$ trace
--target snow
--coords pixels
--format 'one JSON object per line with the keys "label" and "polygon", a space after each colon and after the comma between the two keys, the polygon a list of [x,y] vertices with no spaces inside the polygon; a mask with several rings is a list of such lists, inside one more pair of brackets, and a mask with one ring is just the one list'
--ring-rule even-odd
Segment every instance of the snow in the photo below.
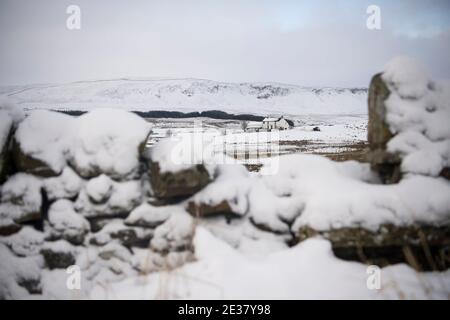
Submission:
{"label": "snow", "polygon": [[[41,280],[42,294],[36,298],[102,298],[273,299],[448,299],[450,292],[450,272],[419,273],[402,263],[381,269],[382,290],[367,289],[367,265],[340,260],[333,255],[330,242],[320,238],[311,238],[291,247],[292,236],[305,226],[321,231],[345,227],[365,228],[376,232],[384,223],[402,226],[421,224],[437,226],[446,225],[450,219],[450,183],[439,175],[442,169],[449,166],[450,152],[449,106],[450,88],[446,83],[431,81],[425,71],[410,58],[398,58],[387,64],[383,77],[391,91],[387,104],[387,119],[394,136],[387,148],[402,155],[403,179],[397,184],[383,186],[367,164],[352,162],[336,163],[322,157],[310,155],[291,155],[266,159],[260,173],[248,173],[242,165],[217,165],[214,153],[209,153],[215,144],[235,144],[238,138],[263,137],[263,142],[312,140],[317,141],[364,140],[366,117],[340,116],[338,121],[312,116],[304,117],[302,127],[272,135],[249,134],[236,131],[225,135],[207,130],[200,140],[196,140],[203,129],[179,130],[173,138],[159,141],[150,152],[151,160],[158,163],[162,172],[175,172],[205,161],[215,179],[201,191],[181,203],[159,207],[149,204],[145,194],[147,183],[139,179],[139,148],[149,133],[150,125],[138,117],[120,110],[99,109],[77,118],[35,110],[20,126],[17,136],[28,141],[24,150],[49,164],[60,176],[43,180],[26,174],[14,174],[1,188],[0,223],[9,223],[41,209],[41,187],[52,202],[48,214],[49,231],[66,240],[44,242],[47,235],[26,225],[14,235],[0,238],[0,298],[26,298],[31,296],[20,284],[22,279]],[[128,108],[131,102],[144,106],[157,101],[177,107],[192,98],[182,109],[200,105],[205,108],[217,98],[224,102],[224,108],[230,105],[251,112],[256,105],[264,113],[277,105],[300,114],[309,108],[340,108],[339,103],[348,99],[360,99],[364,94],[332,90],[317,92],[292,86],[257,87],[250,85],[222,85],[214,92],[208,92],[212,83],[199,81],[160,81],[136,83],[123,80],[114,90],[105,82],[71,84],[66,86],[32,88],[12,95],[21,100],[21,106],[35,108],[45,96],[47,106],[55,101],[87,107],[92,103]],[[67,274],[62,270],[44,270],[40,249],[75,254],[83,276],[82,291],[68,292],[66,286]],[[184,208],[191,201],[215,206],[225,200],[239,217],[231,220],[221,216],[199,219],[188,214]],[[90,227],[86,218],[111,218],[100,231],[90,235],[87,240],[95,240],[99,247],[86,240],[84,246],[73,247],[65,237],[87,232]],[[125,248],[115,234],[125,230],[134,230],[138,238],[151,239],[149,248]],[[66,124],[48,125],[48,119],[61,120]],[[259,139],[255,145],[250,138],[246,147],[258,148]],[[5,122],[10,127],[15,120],[10,115]],[[92,101],[83,100],[87,89]],[[320,126],[321,132],[312,132],[313,126]],[[151,97],[157,87],[159,98]],[[62,96],[74,89],[76,94]],[[300,96],[305,99],[294,107]],[[241,108],[244,102],[249,102],[248,108]],[[235,94],[226,98],[226,91]]]}
{"label": "snow", "polygon": [[29,116],[20,124],[16,132],[15,137],[20,146],[21,150],[27,155],[44,162],[56,173],[60,173],[66,165],[65,155],[71,144],[70,135],[74,121],[73,117],[59,113],[45,110],[36,110],[31,112]]}
{"label": "snow", "polygon": [[109,199],[111,196],[113,189],[113,183],[112,179],[107,176],[103,174],[95,178],[89,180],[86,185],[86,192],[90,199],[92,199],[95,203],[99,203]]}
{"label": "snow", "polygon": [[178,212],[171,215],[169,219],[159,226],[154,231],[154,235],[150,243],[152,249],[158,252],[163,252],[178,251],[181,249],[185,250],[189,248],[194,232],[194,219],[186,212]]}
{"label": "snow", "polygon": [[450,286],[449,272],[439,273],[418,273],[403,264],[381,269],[382,290],[369,290],[366,285],[367,277],[367,266],[359,263],[347,262],[337,259],[333,255],[330,243],[320,239],[310,239],[291,248],[276,252],[257,259],[242,254],[214,236],[202,227],[197,227],[194,239],[196,261],[185,265],[172,271],[165,271],[138,277],[131,277],[115,283],[111,283],[107,288],[96,286],[91,292],[90,298],[99,299],[109,298],[118,299],[153,299],[157,298],[170,299],[333,299],[400,299],[447,298]]}
{"label": "snow", "polygon": [[391,93],[386,103],[387,113],[386,118],[391,130],[396,135],[388,142],[388,151],[398,153],[402,158],[401,171],[406,174],[419,174],[431,176],[438,176],[443,168],[450,167],[450,127],[447,122],[450,117],[450,84],[446,82],[434,82],[430,80],[425,70],[419,63],[408,57],[399,57],[393,59],[386,67],[382,77],[387,83]]}
{"label": "snow", "polygon": [[56,177],[48,178],[43,181],[43,186],[50,201],[65,198],[69,199],[77,196],[83,186],[83,181],[70,167],[66,167],[63,171],[60,176]]}
{"label": "snow", "polygon": [[65,240],[56,240],[58,241],[49,242],[45,242],[42,247],[42,250],[48,250],[55,253],[68,253],[73,255],[77,254],[77,248],[75,247]]}
{"label": "snow", "polygon": [[12,127],[22,120],[24,116],[22,110],[20,109],[8,99],[4,96],[0,96],[0,152],[1,152]]}
{"label": "snow", "polygon": [[[258,225],[278,233],[297,232],[303,225],[318,230],[325,230],[343,227],[362,227],[376,231],[382,224],[389,223],[396,225],[409,225],[420,222],[427,224],[442,224],[450,218],[450,185],[446,180],[417,175],[407,176],[397,185],[380,185],[374,175],[370,172],[369,165],[355,162],[336,163],[323,157],[311,155],[290,155],[267,160],[259,175],[239,175],[228,173],[220,176],[192,198],[196,203],[203,202],[215,205],[223,200],[231,200],[231,206],[239,214],[249,214],[250,218]],[[270,168],[276,166],[276,171]]]}
{"label": "snow", "polygon": [[[79,292],[80,298],[87,298],[93,286],[97,285],[102,286],[109,287],[110,284],[126,278],[136,276],[138,271],[133,268],[133,256],[129,250],[116,242],[112,242],[102,247],[89,247],[83,250],[80,250],[76,260],[76,265],[80,267],[82,279],[81,291]],[[59,291],[64,290],[64,288],[59,288]]]}
{"label": "snow", "polygon": [[139,149],[141,144],[145,143],[150,132],[150,124],[137,115],[122,110],[112,109],[96,109],[77,118],[74,128],[76,134],[74,135],[73,144],[70,149],[70,160],[77,170],[91,174],[99,172],[108,173],[111,177],[120,179],[132,177],[137,172],[139,157]]}
{"label": "snow", "polygon": [[95,108],[118,108],[137,111],[164,110],[189,112],[194,111],[219,110],[236,113],[301,115],[308,114],[366,114],[367,90],[332,88],[310,88],[293,85],[274,83],[227,83],[208,80],[190,79],[122,79],[112,80],[80,82],[47,86],[34,86],[5,90],[22,107],[26,109],[42,108],[72,110],[91,110]]}
{"label": "snow", "polygon": [[264,117],[263,122],[276,122],[280,119],[278,118],[265,118]]}
{"label": "snow", "polygon": [[1,187],[0,217],[9,217],[16,221],[21,221],[22,219],[26,219],[29,214],[34,214],[40,212],[42,200],[41,197],[41,191],[42,181],[34,176],[23,173],[17,173],[9,178]]}
{"label": "snow", "polygon": [[0,95],[0,108],[1,112],[6,111],[12,119],[15,124],[20,123],[18,122],[22,121],[25,116],[23,109],[18,106],[15,102],[6,96],[2,95]]}
{"label": "snow", "polygon": [[151,237],[153,233],[153,230],[136,227],[131,227],[124,224],[123,220],[117,219],[108,223],[99,231],[91,235],[90,239],[94,241],[96,245],[102,246],[114,242],[120,242],[116,239],[112,235],[120,233],[121,231],[125,231],[129,230],[134,232],[139,239],[147,239]]}
{"label": "snow", "polygon": [[24,226],[19,232],[13,235],[6,237],[0,237],[0,242],[10,248],[12,252],[19,256],[33,256],[38,254],[40,249],[44,242],[44,233],[40,232],[29,226]]}
{"label": "snow", "polygon": [[425,94],[428,88],[429,81],[429,77],[424,67],[416,59],[406,56],[397,56],[387,63],[384,69],[382,77],[385,81],[396,89],[401,97],[406,98],[420,98]]}
{"label": "snow", "polygon": [[[115,216],[130,212],[136,207],[142,203],[143,191],[141,180],[134,180],[122,182],[111,181],[112,185],[112,190],[106,189],[102,189],[104,186],[101,180],[109,179],[109,178],[99,177],[89,180],[94,182],[90,186],[90,193],[94,195],[98,199],[102,198],[100,203],[93,203],[91,200],[87,190],[89,183],[81,190],[75,202],[75,210],[88,218],[103,216]],[[102,192],[106,190],[109,192],[106,195]],[[101,181],[96,182],[99,178]]]}
{"label": "snow", "polygon": [[168,219],[171,215],[175,214],[179,214],[185,210],[178,206],[165,206],[159,207],[153,206],[147,203],[143,203],[132,211],[126,219],[125,224],[131,225],[135,225],[147,227],[155,227],[161,224]]}
{"label": "snow", "polygon": [[72,237],[82,234],[86,233],[90,230],[89,222],[79,214],[75,212],[72,201],[66,200],[58,200],[52,204],[49,210],[48,215],[48,219],[51,226],[54,230],[54,232],[59,233]]}
{"label": "snow", "polygon": [[143,194],[142,182],[139,180],[134,180],[115,184],[113,192],[109,202],[109,206],[113,209],[121,209],[125,212],[129,212],[136,207],[142,202]]}
{"label": "snow", "polygon": [[[218,205],[225,199],[235,214],[244,215],[248,210],[248,205],[246,196],[249,188],[248,181],[249,174],[246,168],[241,165],[222,165],[218,166],[215,179],[203,189],[188,200],[198,204],[214,205]],[[241,183],[236,183],[238,181]]]}
{"label": "snow", "polygon": [[[357,169],[356,173],[348,173],[359,166],[363,167],[369,165],[355,164],[352,169],[345,164],[335,163],[327,159],[310,155],[294,155],[280,158],[278,164],[279,172],[275,175],[272,189],[277,188],[291,196],[286,199],[289,210],[299,209],[301,213],[292,226],[294,233],[299,227],[307,225],[317,230],[324,230],[342,227],[363,227],[375,231],[381,224],[390,223],[397,225],[410,225],[418,222],[427,223],[442,223],[449,219],[450,209],[450,184],[444,180],[420,176],[405,177],[398,185],[380,185],[368,182],[365,176],[357,177],[364,171]],[[255,212],[255,218],[259,218],[259,212]],[[341,166],[347,166],[343,171]],[[274,206],[273,211],[278,211]]]}
{"label": "snow", "polygon": [[208,161],[208,154],[204,152],[208,141],[205,139],[206,135],[200,132],[198,133],[181,135],[161,140],[150,149],[150,157],[152,162],[158,163],[159,167],[161,173],[168,172],[176,172],[188,169],[200,163]]}
{"label": "snow", "polygon": [[19,284],[25,281],[39,281],[41,277],[41,271],[43,263],[41,257],[18,257],[13,254],[2,244],[0,244],[0,299],[25,299],[31,297],[27,290]]}
{"label": "snow", "polygon": [[136,174],[138,168],[139,154],[139,149],[146,140],[150,131],[150,124],[135,114],[121,110],[107,109],[96,109],[77,118],[55,112],[44,110],[34,110],[19,126],[15,136],[25,154],[42,161],[48,165],[59,175],[69,162],[80,175],[89,177],[96,176],[101,172],[108,173],[111,177],[119,179],[127,179]]}

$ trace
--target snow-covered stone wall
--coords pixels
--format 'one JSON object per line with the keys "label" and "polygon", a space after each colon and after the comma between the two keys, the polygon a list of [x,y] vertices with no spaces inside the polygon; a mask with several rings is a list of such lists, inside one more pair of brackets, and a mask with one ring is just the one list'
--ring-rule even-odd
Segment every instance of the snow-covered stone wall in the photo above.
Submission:
{"label": "snow-covered stone wall", "polygon": [[[116,287],[120,293],[135,293],[142,275],[151,275],[147,289],[154,291],[164,274],[180,269],[185,276],[186,290],[175,287],[173,297],[218,297],[205,284],[211,283],[225,290],[224,296],[263,297],[276,293],[272,288],[283,288],[284,298],[306,297],[301,285],[315,288],[315,296],[327,296],[318,291],[324,275],[337,279],[350,272],[364,271],[364,265],[338,261],[332,253],[344,259],[384,265],[406,262],[409,266],[386,268],[388,275],[408,274],[410,279],[397,285],[407,289],[418,270],[446,270],[449,266],[450,181],[445,178],[449,165],[450,133],[447,126],[450,97],[445,86],[430,81],[409,58],[399,58],[388,64],[385,71],[373,78],[369,101],[370,124],[369,135],[372,151],[372,165],[350,161],[337,163],[320,156],[292,155],[268,159],[259,173],[250,173],[244,166],[184,161],[200,149],[184,140],[163,140],[149,150],[144,149],[151,129],[149,123],[134,114],[114,109],[98,109],[78,117],[40,110],[33,111],[25,118],[9,104],[0,104],[1,185],[0,190],[0,298],[75,298],[110,297],[110,287]],[[80,290],[70,291],[66,286],[66,267],[80,268],[83,286]],[[366,297],[360,286],[349,280],[353,296]],[[414,284],[414,293],[420,296],[430,291]],[[426,274],[435,288],[438,282],[434,275]],[[440,289],[433,296],[442,297],[450,293]],[[244,291],[236,286],[242,281],[249,281]],[[325,272],[322,265],[335,265],[336,269]],[[330,297],[339,297],[338,291],[331,291]],[[448,272],[440,274],[449,283]]]}
{"label": "snow-covered stone wall", "polygon": [[443,81],[439,82],[431,80],[429,76],[420,63],[411,58],[402,56],[394,59],[387,64],[384,71],[373,78],[369,90],[369,116],[368,137],[371,149],[370,159],[372,166],[379,174],[382,180],[387,183],[397,183],[403,175],[417,174],[434,177],[443,176],[450,180],[450,83]]}

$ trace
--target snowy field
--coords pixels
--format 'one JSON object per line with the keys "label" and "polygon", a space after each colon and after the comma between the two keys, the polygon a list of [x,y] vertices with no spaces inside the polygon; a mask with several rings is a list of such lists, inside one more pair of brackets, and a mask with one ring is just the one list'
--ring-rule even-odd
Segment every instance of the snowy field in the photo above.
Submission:
{"label": "snowy field", "polygon": [[[211,144],[215,154],[225,154],[230,157],[235,158],[237,163],[252,164],[261,163],[257,158],[263,158],[295,153],[333,155],[347,152],[355,146],[364,145],[367,140],[367,114],[348,115],[338,114],[334,115],[306,115],[289,118],[294,121],[295,125],[292,129],[281,131],[263,132],[247,132],[242,129],[242,122],[233,120],[217,120],[204,118],[182,119],[147,119],[153,126],[147,145],[149,148],[163,138],[191,137],[205,144]],[[321,131],[313,131],[317,127]]]}

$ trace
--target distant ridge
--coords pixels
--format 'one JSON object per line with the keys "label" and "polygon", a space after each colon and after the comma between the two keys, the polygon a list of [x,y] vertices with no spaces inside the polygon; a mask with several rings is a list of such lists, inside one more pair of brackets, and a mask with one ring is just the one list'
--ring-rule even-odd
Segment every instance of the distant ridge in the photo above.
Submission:
{"label": "distant ridge", "polygon": [[185,113],[208,111],[216,110],[234,114],[262,115],[279,114],[295,115],[310,114],[367,114],[366,102],[367,98],[367,88],[314,88],[278,83],[230,83],[199,79],[158,79],[120,79],[81,81],[64,84],[35,85],[0,87],[0,94],[6,94],[25,109],[43,108],[48,109],[86,111],[94,108],[105,107],[120,108],[132,111],[147,112],[175,111]]}

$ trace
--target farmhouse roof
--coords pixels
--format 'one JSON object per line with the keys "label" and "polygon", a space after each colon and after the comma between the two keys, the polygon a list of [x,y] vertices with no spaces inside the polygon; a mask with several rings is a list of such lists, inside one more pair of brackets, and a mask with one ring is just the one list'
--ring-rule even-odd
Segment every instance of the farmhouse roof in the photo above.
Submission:
{"label": "farmhouse roof", "polygon": [[278,118],[271,118],[267,117],[269,118],[265,118],[264,117],[263,122],[277,122],[282,119],[282,117]]}

